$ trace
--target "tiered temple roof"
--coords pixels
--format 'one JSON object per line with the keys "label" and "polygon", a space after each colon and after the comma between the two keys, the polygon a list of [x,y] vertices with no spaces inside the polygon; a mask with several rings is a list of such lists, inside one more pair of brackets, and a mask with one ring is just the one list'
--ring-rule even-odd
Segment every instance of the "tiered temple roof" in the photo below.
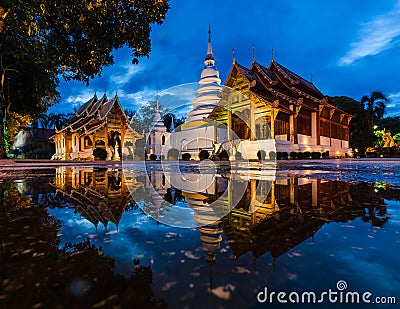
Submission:
{"label": "tiered temple roof", "polygon": [[[226,86],[233,87],[238,76],[241,75],[247,82],[249,89],[252,94],[270,102],[279,101],[279,108],[286,113],[295,113],[288,108],[290,104],[297,105],[301,105],[308,109],[317,111],[320,104],[325,105],[330,108],[334,108],[343,114],[350,115],[336,108],[328,101],[327,97],[322,94],[312,82],[306,80],[277,62],[273,59],[267,68],[254,60],[249,70],[235,61],[227,80]],[[303,99],[307,104],[301,104],[299,100]]]}
{"label": "tiered temple roof", "polygon": [[72,118],[67,125],[63,128],[59,130],[56,129],[56,133],[61,133],[61,132],[69,134],[76,133],[80,133],[80,135],[89,134],[94,132],[103,127],[107,123],[105,119],[113,107],[117,108],[122,116],[124,124],[128,125],[129,122],[122,108],[117,95],[115,95],[112,99],[108,100],[106,94],[98,100],[96,93],[94,96],[77,110]]}

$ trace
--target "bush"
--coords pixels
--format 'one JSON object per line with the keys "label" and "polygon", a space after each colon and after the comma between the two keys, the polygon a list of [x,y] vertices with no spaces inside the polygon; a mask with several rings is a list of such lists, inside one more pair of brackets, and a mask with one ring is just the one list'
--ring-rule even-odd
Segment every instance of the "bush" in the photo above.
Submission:
{"label": "bush", "polygon": [[304,154],[300,152],[298,152],[297,155],[297,159],[301,159],[300,160],[304,158]]}
{"label": "bush", "polygon": [[154,154],[150,154],[149,158],[150,158],[151,161],[155,161],[157,158],[158,157]]}
{"label": "bush", "polygon": [[263,150],[259,150],[257,153],[257,158],[260,160],[265,160],[266,156],[266,152]]}
{"label": "bush", "polygon": [[326,151],[322,153],[322,158],[329,158],[329,151]]}
{"label": "bush", "polygon": [[282,152],[277,152],[276,156],[277,158],[277,160],[282,160]]}
{"label": "bush", "polygon": [[167,154],[168,160],[172,161],[173,160],[178,160],[179,154],[179,150],[174,148],[173,148],[169,149],[169,150]]}
{"label": "bush", "polygon": [[272,160],[276,160],[276,153],[277,152],[271,151],[269,153],[269,159]]}
{"label": "bush", "polygon": [[281,155],[281,159],[284,160],[288,160],[288,153],[286,152],[282,152]]}
{"label": "bush", "polygon": [[96,159],[105,160],[107,157],[107,152],[105,148],[95,148],[93,151],[93,155],[95,158]]}
{"label": "bush", "polygon": [[229,153],[225,150],[223,150],[218,156],[219,160],[224,161],[229,161]]}
{"label": "bush", "polygon": [[204,160],[209,158],[209,152],[206,150],[201,150],[199,153],[199,157],[200,161]]}
{"label": "bush", "polygon": [[242,154],[241,152],[236,152],[235,157],[236,160],[242,160],[243,159]]}
{"label": "bush", "polygon": [[295,160],[297,157],[297,153],[295,152],[290,152],[290,159]]}
{"label": "bush", "polygon": [[182,156],[182,160],[187,161],[189,161],[191,158],[191,154],[189,153],[184,153]]}
{"label": "bush", "polygon": [[306,159],[310,159],[311,157],[311,152],[307,151],[303,153],[303,158]]}
{"label": "bush", "polygon": [[312,152],[311,154],[311,158],[314,159],[320,159],[321,157],[321,153],[319,152]]}

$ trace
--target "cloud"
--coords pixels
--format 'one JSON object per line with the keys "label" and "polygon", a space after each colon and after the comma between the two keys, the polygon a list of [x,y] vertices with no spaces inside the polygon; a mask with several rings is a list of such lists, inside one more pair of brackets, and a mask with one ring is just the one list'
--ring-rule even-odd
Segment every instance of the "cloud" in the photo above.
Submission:
{"label": "cloud", "polygon": [[360,38],[358,41],[351,43],[351,47],[347,54],[338,61],[338,65],[343,66],[350,65],[356,61],[365,57],[379,54],[383,51],[391,48],[396,42],[396,38],[400,37],[400,0],[396,5],[394,9],[387,13],[378,16],[374,19],[362,25],[360,32]]}
{"label": "cloud", "polygon": [[72,102],[72,106],[75,107],[80,104],[83,103],[87,102],[89,100],[94,96],[95,92],[95,90],[91,88],[84,88],[76,95],[70,95],[66,100],[67,103],[69,103],[69,106]]}
{"label": "cloud", "polygon": [[388,98],[390,101],[391,102],[387,104],[386,112],[386,116],[400,116],[400,91],[398,92],[389,93]]}
{"label": "cloud", "polygon": [[[144,71],[145,71],[145,66],[142,64],[135,65],[131,64],[125,64],[127,65],[123,65],[116,68],[114,66],[113,70],[115,70],[113,75],[110,76],[110,81],[117,86],[121,86],[125,84],[131,80],[131,78],[140,73]],[[121,74],[117,73],[121,71]]]}

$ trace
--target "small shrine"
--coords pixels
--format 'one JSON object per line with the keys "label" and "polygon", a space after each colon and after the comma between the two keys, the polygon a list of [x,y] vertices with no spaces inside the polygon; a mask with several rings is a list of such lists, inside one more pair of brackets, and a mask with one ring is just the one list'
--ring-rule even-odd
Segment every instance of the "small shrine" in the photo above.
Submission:
{"label": "small shrine", "polygon": [[60,129],[55,128],[56,134],[50,138],[55,144],[56,152],[51,159],[58,160],[120,160],[124,157],[131,160],[134,158],[135,143],[137,139],[141,139],[141,135],[130,128],[129,121],[122,108],[117,95],[108,101],[105,93],[99,100],[96,93],[92,98],[80,107],[66,126]]}

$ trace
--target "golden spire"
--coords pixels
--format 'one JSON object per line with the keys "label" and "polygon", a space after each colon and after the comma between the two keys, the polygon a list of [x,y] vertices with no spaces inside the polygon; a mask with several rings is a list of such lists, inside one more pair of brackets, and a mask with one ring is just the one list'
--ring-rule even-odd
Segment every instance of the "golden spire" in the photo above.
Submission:
{"label": "golden spire", "polygon": [[232,63],[234,64],[236,62],[235,59],[235,52],[233,47],[232,50]]}
{"label": "golden spire", "polygon": [[255,60],[255,49],[253,44],[252,46],[252,62],[256,61]]}
{"label": "golden spire", "polygon": [[271,57],[272,61],[271,59],[272,63],[274,61],[274,57],[275,51],[273,46],[271,52],[272,53]]}

